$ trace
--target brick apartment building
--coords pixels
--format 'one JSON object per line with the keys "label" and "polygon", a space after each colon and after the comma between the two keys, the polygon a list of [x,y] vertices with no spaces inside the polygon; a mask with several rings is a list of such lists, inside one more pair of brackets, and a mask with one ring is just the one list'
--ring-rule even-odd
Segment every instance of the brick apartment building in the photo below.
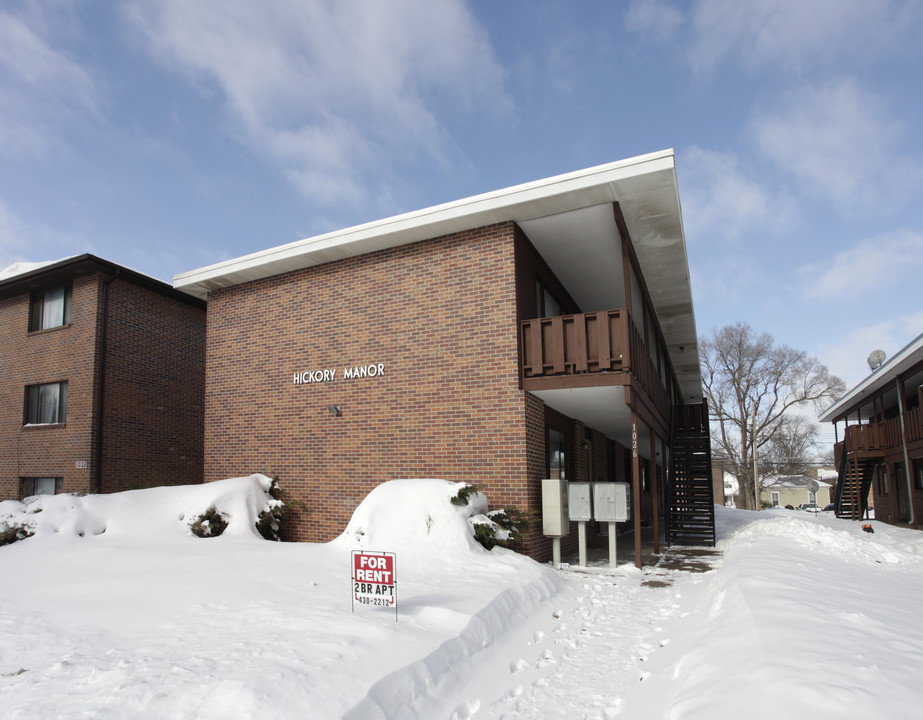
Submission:
{"label": "brick apartment building", "polygon": [[111,492],[158,485],[202,482],[203,476],[203,430],[205,303],[162,282],[86,253],[39,267],[9,268],[0,277],[0,437],[0,499],[13,499],[41,493],[68,492]]}
{"label": "brick apartment building", "polygon": [[[666,151],[477,196],[300,241],[176,276],[174,287],[208,301],[205,445],[205,481],[258,471],[277,476],[283,488],[310,507],[290,529],[299,540],[329,541],[343,530],[356,506],[374,486],[389,479],[430,477],[473,482],[483,487],[495,507],[513,506],[540,514],[542,477],[632,482],[637,561],[642,530],[659,541],[663,520],[682,531],[682,513],[670,515],[669,503],[692,494],[682,487],[684,474],[704,480],[707,498],[695,512],[714,530],[709,465],[692,473],[689,465],[708,452],[693,308],[673,153]],[[521,548],[538,559],[548,558],[551,549],[538,521]],[[699,450],[675,453],[683,434],[698,437]]]}

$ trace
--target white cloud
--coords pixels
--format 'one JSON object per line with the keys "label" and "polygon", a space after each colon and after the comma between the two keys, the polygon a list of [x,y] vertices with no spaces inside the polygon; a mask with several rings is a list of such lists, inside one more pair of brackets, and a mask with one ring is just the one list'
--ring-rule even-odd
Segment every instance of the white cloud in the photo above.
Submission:
{"label": "white cloud", "polygon": [[687,237],[711,237],[727,241],[735,241],[757,228],[762,231],[778,232],[790,227],[795,220],[796,212],[794,200],[783,191],[774,190],[766,186],[759,177],[741,168],[737,155],[708,150],[694,146],[680,154],[678,170]]}
{"label": "white cloud", "polygon": [[444,127],[444,114],[473,111],[476,104],[491,113],[510,104],[503,88],[503,74],[486,33],[460,0],[435,3],[425,0],[326,2],[219,0],[191,3],[181,0],[134,0],[128,11],[133,26],[144,35],[157,59],[185,73],[204,89],[218,87],[244,141],[282,168],[305,195],[329,202],[357,202],[365,199],[369,184],[387,175],[389,166],[421,160],[445,164],[452,149]]}
{"label": "white cloud", "polygon": [[847,333],[839,336],[835,342],[822,344],[814,353],[833,373],[843,379],[848,389],[852,388],[866,377],[870,372],[867,362],[868,355],[875,349],[883,349],[888,357],[892,357],[923,331],[923,310],[905,315],[897,315],[887,320],[865,326],[854,327]]}
{"label": "white cloud", "polygon": [[862,242],[850,248],[837,253],[827,262],[802,266],[797,270],[805,297],[810,300],[839,301],[865,296],[870,291],[882,286],[891,287],[908,278],[916,278],[923,274],[923,233],[904,230],[882,235]]}
{"label": "white cloud", "polygon": [[674,38],[685,20],[683,12],[667,0],[633,0],[625,14],[625,27],[630,31],[662,41],[668,41]]}
{"label": "white cloud", "polygon": [[898,150],[898,145],[904,130],[881,97],[861,87],[852,78],[842,78],[818,87],[805,87],[795,91],[772,107],[755,112],[751,124],[757,146],[773,163],[796,178],[807,194],[829,199],[846,211],[874,206],[880,211],[894,209],[916,195],[923,183],[923,171]]}
{"label": "white cloud", "polygon": [[816,66],[834,67],[846,62],[855,62],[877,56],[914,51],[923,20],[920,4],[914,0],[810,0],[759,0],[755,3],[736,0],[700,0],[692,12],[692,41],[690,55],[694,67],[699,70],[711,70],[723,60],[752,70],[767,69],[799,73]]}
{"label": "white cloud", "polygon": [[699,333],[725,321],[724,317],[715,320],[711,319],[716,310],[740,305],[760,284],[765,282],[765,276],[758,269],[751,260],[732,254],[707,256],[703,253],[698,253],[700,259],[691,261],[690,266],[691,279],[696,305]]}
{"label": "white cloud", "polygon": [[18,154],[39,155],[48,151],[50,147],[60,147],[59,139],[62,122],[73,122],[77,117],[96,116],[100,93],[98,83],[90,70],[56,47],[59,25],[67,22],[50,12],[42,13],[42,6],[29,5],[16,9],[11,7],[0,11],[0,84],[0,153],[9,155]]}
{"label": "white cloud", "polygon": [[0,199],[0,268],[4,268],[14,263],[28,260],[20,252],[26,247],[21,232],[20,223]]}
{"label": "white cloud", "polygon": [[[28,223],[11,210],[4,201],[0,198],[0,269],[18,262],[38,262],[47,261],[85,252],[94,252],[92,245],[83,237],[78,234],[67,234],[58,232],[38,223]],[[38,257],[35,252],[41,252]]]}

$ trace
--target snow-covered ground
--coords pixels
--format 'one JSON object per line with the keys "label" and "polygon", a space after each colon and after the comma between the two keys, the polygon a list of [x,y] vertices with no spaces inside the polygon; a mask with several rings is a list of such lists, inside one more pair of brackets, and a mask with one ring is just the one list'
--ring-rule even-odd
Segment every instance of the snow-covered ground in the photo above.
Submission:
{"label": "snow-covered ground", "polygon": [[[917,675],[923,653],[923,621],[917,607],[923,594],[923,534],[873,523],[874,535],[863,532],[859,523],[785,510],[756,513],[718,508],[719,551],[704,574],[660,567],[572,567],[560,572],[500,548],[487,552],[474,542],[468,517],[479,509],[449,503],[459,486],[443,481],[397,481],[379,486],[359,508],[341,537],[326,545],[265,542],[252,529],[256,516],[269,502],[266,477],[250,476],[206,485],[133,491],[109,496],[45,496],[28,504],[0,502],[0,523],[31,521],[35,536],[0,548],[0,717],[7,718],[573,718],[762,718],[917,717],[923,694]],[[351,605],[351,550],[396,552],[398,610]],[[222,537],[201,539],[188,532],[189,521],[213,504],[231,518]]]}

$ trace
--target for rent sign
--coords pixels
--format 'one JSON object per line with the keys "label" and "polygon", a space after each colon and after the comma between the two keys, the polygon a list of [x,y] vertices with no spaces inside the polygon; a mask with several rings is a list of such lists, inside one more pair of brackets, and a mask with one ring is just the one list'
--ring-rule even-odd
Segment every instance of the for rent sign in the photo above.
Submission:
{"label": "for rent sign", "polygon": [[364,605],[396,607],[396,557],[394,553],[370,551],[352,551],[352,562],[353,604],[357,602]]}

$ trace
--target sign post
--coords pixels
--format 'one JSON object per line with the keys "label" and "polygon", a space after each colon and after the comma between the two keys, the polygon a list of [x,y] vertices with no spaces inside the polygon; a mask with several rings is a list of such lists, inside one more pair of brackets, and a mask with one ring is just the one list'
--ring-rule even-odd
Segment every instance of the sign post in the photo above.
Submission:
{"label": "sign post", "polygon": [[353,550],[352,555],[352,609],[354,613],[356,602],[364,605],[395,608],[395,620],[397,620],[396,579],[396,554],[389,552],[365,551]]}

